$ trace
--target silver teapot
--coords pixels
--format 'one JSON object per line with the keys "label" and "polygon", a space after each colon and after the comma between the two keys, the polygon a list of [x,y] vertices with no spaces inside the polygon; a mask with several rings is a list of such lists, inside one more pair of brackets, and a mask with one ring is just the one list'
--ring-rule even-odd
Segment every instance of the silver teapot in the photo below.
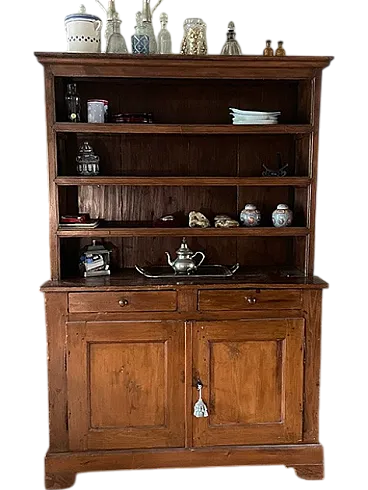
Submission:
{"label": "silver teapot", "polygon": [[[174,270],[176,274],[184,274],[188,275],[196,271],[198,267],[202,264],[205,258],[205,254],[199,251],[195,253],[190,250],[187,244],[186,238],[184,237],[181,244],[180,248],[176,251],[177,257],[173,262],[169,253],[170,252],[165,252],[168,258],[168,263]],[[202,256],[201,260],[197,264],[194,258],[198,255]]]}

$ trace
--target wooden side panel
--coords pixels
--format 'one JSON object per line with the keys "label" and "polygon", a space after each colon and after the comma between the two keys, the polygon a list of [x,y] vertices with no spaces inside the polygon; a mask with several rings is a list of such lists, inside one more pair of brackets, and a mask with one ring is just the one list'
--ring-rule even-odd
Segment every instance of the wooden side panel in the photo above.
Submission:
{"label": "wooden side panel", "polygon": [[318,442],[319,436],[319,396],[320,374],[321,338],[322,291],[318,290],[309,290],[304,293],[304,306],[306,313],[306,351],[305,355],[304,404],[303,431],[303,441],[307,443],[314,443]]}
{"label": "wooden side panel", "polygon": [[68,436],[68,427],[67,425],[68,413],[66,369],[66,332],[67,310],[67,293],[49,293],[45,295],[46,319],[48,351],[48,371],[49,393],[49,418],[50,446],[49,450],[53,452],[67,451],[69,447]]}
{"label": "wooden side panel", "polygon": [[45,65],[45,87],[46,109],[47,141],[48,141],[49,197],[49,231],[50,253],[51,279],[60,279],[60,260],[59,241],[56,234],[59,220],[59,211],[57,189],[54,180],[57,175],[57,152],[56,137],[52,127],[56,121],[55,96],[55,90],[54,83],[55,79],[50,68]]}
{"label": "wooden side panel", "polygon": [[320,122],[321,84],[322,86],[322,71],[320,71],[317,77],[314,78],[312,82],[312,123],[315,129],[311,139],[309,159],[309,175],[313,178],[313,182],[309,189],[308,200],[308,217],[307,224],[311,231],[307,241],[307,248],[306,252],[307,262],[307,274],[313,274],[314,266],[315,236],[315,225],[316,207],[317,185],[318,163],[319,128]]}

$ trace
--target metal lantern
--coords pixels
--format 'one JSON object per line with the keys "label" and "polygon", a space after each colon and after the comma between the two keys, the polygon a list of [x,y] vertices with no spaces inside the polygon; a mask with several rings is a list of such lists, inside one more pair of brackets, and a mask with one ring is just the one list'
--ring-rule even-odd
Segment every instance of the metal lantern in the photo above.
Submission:
{"label": "metal lantern", "polygon": [[78,156],[76,157],[77,171],[78,174],[84,176],[95,176],[99,174],[99,168],[100,158],[95,154],[93,149],[88,142],[84,142],[81,146],[78,152]]}

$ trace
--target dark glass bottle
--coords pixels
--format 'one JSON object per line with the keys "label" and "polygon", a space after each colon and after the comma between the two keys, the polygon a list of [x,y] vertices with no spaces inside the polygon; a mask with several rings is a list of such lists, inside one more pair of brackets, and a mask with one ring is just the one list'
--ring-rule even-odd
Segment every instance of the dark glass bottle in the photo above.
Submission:
{"label": "dark glass bottle", "polygon": [[80,122],[81,119],[80,114],[81,109],[80,98],[77,92],[76,84],[67,84],[67,93],[65,97],[66,104],[67,108],[67,118],[69,122]]}

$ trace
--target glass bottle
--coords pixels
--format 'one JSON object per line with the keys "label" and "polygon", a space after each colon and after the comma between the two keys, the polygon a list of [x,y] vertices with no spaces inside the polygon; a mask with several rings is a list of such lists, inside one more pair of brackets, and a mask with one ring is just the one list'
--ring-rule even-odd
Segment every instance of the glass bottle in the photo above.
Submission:
{"label": "glass bottle", "polygon": [[236,39],[235,26],[234,22],[230,22],[228,26],[227,41],[224,46],[221,53],[223,55],[234,55],[232,56],[240,55],[242,54],[240,46]]}
{"label": "glass bottle", "polygon": [[106,52],[109,53],[128,53],[128,52],[125,40],[120,31],[121,20],[115,17],[113,24],[113,32],[109,39]]}
{"label": "glass bottle", "polygon": [[80,114],[81,110],[80,98],[77,92],[76,84],[67,84],[67,93],[65,97],[66,104],[67,108],[67,118],[69,122],[80,122],[81,118]]}
{"label": "glass bottle", "polygon": [[153,27],[152,22],[146,21],[144,15],[139,11],[136,15],[137,24],[135,28],[135,36],[148,36],[149,40],[149,54],[157,54],[157,43]]}
{"label": "glass bottle", "polygon": [[166,27],[168,22],[168,16],[166,13],[162,13],[160,17],[161,26],[161,30],[158,35],[158,53],[161,54],[171,54],[172,52],[172,45],[171,36],[169,32]]}

